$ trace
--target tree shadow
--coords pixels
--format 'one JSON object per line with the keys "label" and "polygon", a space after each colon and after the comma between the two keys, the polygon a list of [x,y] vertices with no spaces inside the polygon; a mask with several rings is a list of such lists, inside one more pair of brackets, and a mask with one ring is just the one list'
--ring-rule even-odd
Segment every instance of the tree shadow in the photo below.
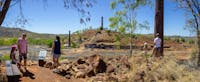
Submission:
{"label": "tree shadow", "polygon": [[29,77],[31,79],[35,79],[35,74],[26,69],[25,68],[25,72],[21,71],[23,75],[23,77]]}

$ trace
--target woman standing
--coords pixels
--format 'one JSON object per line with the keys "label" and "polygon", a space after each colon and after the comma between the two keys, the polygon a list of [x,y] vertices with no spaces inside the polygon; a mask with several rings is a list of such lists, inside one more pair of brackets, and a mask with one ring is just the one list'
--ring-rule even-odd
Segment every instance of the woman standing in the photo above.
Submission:
{"label": "woman standing", "polygon": [[52,49],[53,57],[54,67],[57,67],[59,65],[59,61],[58,60],[61,54],[61,51],[60,47],[61,49],[60,37],[58,36],[56,36],[56,39],[53,43]]}

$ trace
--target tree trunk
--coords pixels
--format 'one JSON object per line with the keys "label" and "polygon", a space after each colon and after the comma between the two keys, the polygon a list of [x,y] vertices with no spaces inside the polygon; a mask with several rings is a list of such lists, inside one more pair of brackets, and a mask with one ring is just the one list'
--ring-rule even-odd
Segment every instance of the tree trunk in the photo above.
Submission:
{"label": "tree trunk", "polygon": [[2,24],[6,16],[6,14],[9,8],[11,1],[12,0],[6,0],[4,6],[3,4],[3,8],[1,12],[0,10],[0,26],[2,26]]}
{"label": "tree trunk", "polygon": [[133,27],[131,27],[130,38],[130,55],[131,57],[133,52],[132,49],[132,42],[133,44],[132,39],[133,41],[132,35],[133,31]]}
{"label": "tree trunk", "polygon": [[161,48],[160,52],[161,54],[159,55],[164,56],[163,54],[164,50],[163,51],[164,42],[163,38],[164,34],[164,0],[156,0],[155,15],[155,24],[154,33],[154,37],[156,37],[156,34],[159,33],[159,35],[162,41],[161,44]]}

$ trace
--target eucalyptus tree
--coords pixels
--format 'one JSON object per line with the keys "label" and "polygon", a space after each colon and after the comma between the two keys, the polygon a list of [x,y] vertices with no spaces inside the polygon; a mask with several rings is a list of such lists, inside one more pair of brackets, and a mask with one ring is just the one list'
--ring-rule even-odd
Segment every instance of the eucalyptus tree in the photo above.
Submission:
{"label": "eucalyptus tree", "polygon": [[[90,21],[90,13],[87,8],[89,8],[93,7],[93,6],[96,1],[97,0],[61,0],[63,1],[63,5],[61,5],[67,9],[71,8],[78,11],[81,15],[80,19],[80,23],[84,23]],[[25,1],[27,0],[0,0],[0,26],[2,26],[2,24],[5,18],[10,7],[15,6],[16,8],[16,6],[20,8],[20,13],[19,13],[20,15],[18,19],[17,20],[18,23],[22,24],[26,24],[28,20],[24,17],[22,8],[24,4],[24,3],[21,2]],[[48,4],[49,1],[53,1],[51,0],[37,0],[39,4],[39,1],[41,1],[45,4],[43,5]]]}
{"label": "eucalyptus tree", "polygon": [[200,0],[175,0],[177,3],[179,8],[183,9],[185,12],[185,13],[187,16],[186,28],[191,31],[191,32],[196,33],[197,42],[198,46],[198,59],[197,63],[200,68]]}
{"label": "eucalyptus tree", "polygon": [[115,15],[109,19],[110,23],[109,27],[110,26],[113,29],[117,30],[121,33],[123,34],[128,32],[130,36],[130,55],[132,55],[132,45],[133,41],[132,43],[133,38],[132,36],[134,32],[134,30],[138,27],[143,27],[148,28],[148,24],[147,22],[144,24],[139,24],[136,19],[136,11],[139,7],[144,6],[151,3],[150,0],[111,0],[110,7],[111,5],[111,9],[115,12]]}

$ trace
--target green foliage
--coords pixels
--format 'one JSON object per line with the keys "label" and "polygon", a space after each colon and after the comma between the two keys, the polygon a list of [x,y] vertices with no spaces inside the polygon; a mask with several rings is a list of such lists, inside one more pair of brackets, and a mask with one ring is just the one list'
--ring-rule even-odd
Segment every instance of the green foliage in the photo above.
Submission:
{"label": "green foliage", "polygon": [[12,38],[11,40],[10,38],[10,43],[13,44],[17,44],[18,39],[16,38]]}
{"label": "green foliage", "polygon": [[110,36],[111,31],[112,30],[106,30],[106,31]]}
{"label": "green foliage", "polygon": [[4,39],[0,39],[0,45],[3,46],[4,44]]}
{"label": "green foliage", "polygon": [[164,35],[164,40],[168,41],[169,39],[170,41],[170,38],[165,36]]}
{"label": "green foliage", "polygon": [[8,54],[4,55],[1,57],[2,62],[3,61],[10,60],[10,55]]}
{"label": "green foliage", "polygon": [[116,41],[115,43],[114,41],[114,46],[115,44],[116,49],[120,49],[120,45],[121,45],[120,41]]}
{"label": "green foliage", "polygon": [[53,41],[51,40],[47,40],[47,42],[45,43],[50,49],[52,47]]}
{"label": "green foliage", "polygon": [[[112,0],[110,5],[112,10],[116,11],[115,12],[115,16],[110,18],[109,17],[110,24],[109,26],[113,29],[118,30],[118,31],[123,33],[127,31],[129,31],[131,33],[135,30],[137,26],[137,22],[135,18],[136,10],[138,7],[143,6],[149,3],[151,1],[145,0],[131,0],[133,1],[125,0]],[[144,22],[144,24],[139,24],[138,28],[139,27],[144,28],[148,28],[148,22]]]}
{"label": "green foliage", "polygon": [[175,41],[178,43],[184,42],[182,43],[186,42],[185,38],[175,38]]}
{"label": "green foliage", "polygon": [[9,46],[17,43],[17,38],[7,38],[9,39],[5,38],[1,38],[0,41],[0,46]]}
{"label": "green foliage", "polygon": [[193,52],[192,50],[191,59],[194,60],[197,58],[197,54],[198,52],[199,51],[195,50]]}
{"label": "green foliage", "polygon": [[120,41],[120,35],[115,35],[115,41]]}
{"label": "green foliage", "polygon": [[49,47],[49,48],[52,47],[52,44],[54,40],[52,39],[38,39],[28,38],[28,44],[35,45],[45,45]]}
{"label": "green foliage", "polygon": [[77,48],[77,44],[75,42],[71,42],[71,48]]}
{"label": "green foliage", "polygon": [[98,28],[97,33],[101,33],[101,30],[99,29]]}
{"label": "green foliage", "polygon": [[61,56],[59,57],[59,61],[61,61],[67,58],[64,58],[66,57]]}
{"label": "green foliage", "polygon": [[136,38],[138,36],[135,34],[131,34],[131,38]]}
{"label": "green foliage", "polygon": [[175,38],[175,40],[178,44],[179,43],[181,42],[179,38]]}
{"label": "green foliage", "polygon": [[102,26],[98,29],[103,30],[104,28]]}
{"label": "green foliage", "polygon": [[181,38],[181,42],[185,42],[185,38]]}
{"label": "green foliage", "polygon": [[190,44],[194,44],[195,42],[195,41],[191,39],[187,42]]}

